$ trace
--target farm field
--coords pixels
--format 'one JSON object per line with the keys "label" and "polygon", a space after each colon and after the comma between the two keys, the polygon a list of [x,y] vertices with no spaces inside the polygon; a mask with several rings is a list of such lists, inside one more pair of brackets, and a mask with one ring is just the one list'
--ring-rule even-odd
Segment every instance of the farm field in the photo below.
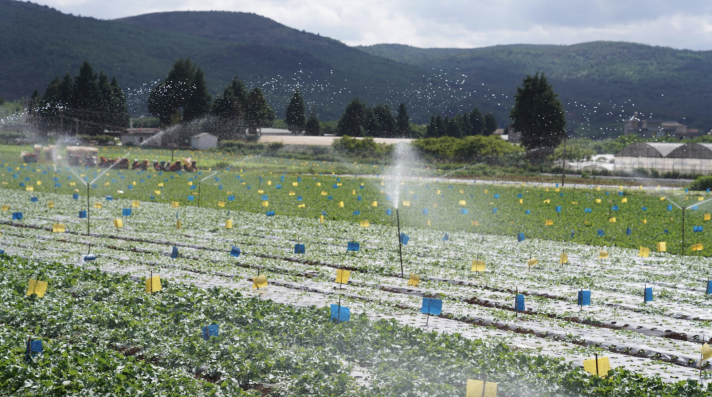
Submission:
{"label": "farm field", "polygon": [[[708,363],[700,372],[700,346],[711,339],[712,309],[709,281],[708,193],[647,188],[561,188],[530,185],[439,182],[414,177],[360,177],[302,173],[293,169],[312,165],[290,160],[245,158],[245,168],[216,172],[178,173],[57,167],[5,162],[0,173],[0,230],[2,234],[4,301],[15,302],[1,311],[4,343],[19,354],[6,359],[0,389],[26,393],[33,386],[45,393],[65,393],[69,387],[88,387],[96,391],[134,389],[168,394],[174,386],[190,394],[445,395],[464,395],[468,378],[499,382],[499,396],[658,395],[707,395],[712,392]],[[41,338],[48,344],[39,365],[22,366],[22,339]],[[605,379],[590,376],[580,367],[595,355],[608,358],[614,371]],[[45,298],[23,298],[29,277],[50,282]],[[227,343],[200,340],[200,327],[216,321]],[[65,375],[68,368],[98,354],[108,364]],[[442,314],[429,316],[420,313],[424,297],[442,300]],[[143,280],[153,274],[163,279],[163,290],[152,295],[142,292]],[[330,322],[329,306],[350,309],[351,321],[339,324]],[[105,382],[96,379],[107,368],[125,376]],[[591,306],[577,306],[578,292],[590,290]],[[347,285],[335,283],[338,270],[351,271]],[[253,290],[253,277],[266,276],[268,287]],[[682,245],[682,212],[677,206],[689,207],[685,212],[685,241]],[[87,218],[79,215],[88,208],[84,180],[91,185]],[[473,271],[473,261],[484,261],[485,271]],[[643,302],[645,288],[652,288],[653,301]],[[399,231],[404,234],[401,266],[399,255]],[[418,286],[407,285],[413,273],[419,276]],[[359,251],[347,251],[348,242],[359,243]],[[515,311],[515,296],[521,296],[524,306]],[[98,257],[94,262],[82,259],[88,252]],[[295,253],[295,245],[304,245],[304,253]]]}

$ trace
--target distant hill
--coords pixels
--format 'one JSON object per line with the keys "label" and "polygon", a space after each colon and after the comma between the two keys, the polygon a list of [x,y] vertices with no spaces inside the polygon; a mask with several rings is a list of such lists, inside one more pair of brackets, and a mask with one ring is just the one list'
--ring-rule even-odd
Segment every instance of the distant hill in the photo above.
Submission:
{"label": "distant hill", "polygon": [[0,92],[7,99],[28,97],[34,89],[42,90],[55,75],[74,74],[85,59],[97,69],[116,77],[127,93],[133,114],[145,113],[145,100],[152,84],[165,76],[176,58],[189,57],[204,69],[211,92],[216,96],[236,74],[249,86],[260,85],[278,117],[282,117],[293,90],[299,86],[309,107],[315,106],[321,120],[336,120],[352,97],[359,97],[370,105],[387,102],[395,109],[399,103],[405,102],[414,121],[423,122],[433,113],[451,114],[478,106],[483,112],[493,111],[502,126],[506,124],[516,89],[526,75],[544,70],[565,104],[570,126],[583,133],[601,135],[608,128],[620,128],[620,120],[636,111],[652,115],[657,119],[671,119],[708,131],[712,126],[712,115],[708,110],[712,97],[712,51],[698,52],[625,43],[597,42],[568,46],[526,45],[499,46],[476,49],[424,49],[391,44],[352,48],[333,39],[293,29],[256,14],[229,12],[173,12],[149,14],[109,21],[63,14],[45,6],[9,0],[0,0]]}
{"label": "distant hill", "polygon": [[[520,84],[523,76],[541,71],[545,73],[562,100],[572,103],[565,107],[573,114],[569,118],[582,124],[588,117],[598,128],[618,119],[620,114],[630,116],[635,111],[650,114],[657,119],[670,119],[709,131],[712,127],[712,114],[708,111],[712,95],[712,51],[693,51],[618,42],[593,42],[567,46],[545,45],[510,45],[471,49],[423,49],[401,45],[389,44],[360,47],[365,52],[414,66],[445,71],[455,75],[465,75],[474,84],[467,88],[475,88],[483,82],[494,92],[515,93],[514,87]],[[575,106],[572,102],[584,103],[587,107]]]}

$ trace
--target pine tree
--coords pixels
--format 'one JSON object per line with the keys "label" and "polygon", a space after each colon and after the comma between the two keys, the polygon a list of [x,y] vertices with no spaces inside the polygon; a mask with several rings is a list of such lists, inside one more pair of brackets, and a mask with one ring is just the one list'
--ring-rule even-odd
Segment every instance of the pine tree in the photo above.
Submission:
{"label": "pine tree", "polygon": [[485,136],[489,136],[493,134],[496,130],[498,126],[494,115],[490,112],[485,115],[484,122],[485,120],[483,133]]}
{"label": "pine tree", "polygon": [[128,127],[130,123],[130,116],[127,105],[126,97],[115,76],[110,83],[112,94],[110,106],[110,111],[112,115],[112,119],[111,124],[122,127]]}
{"label": "pine tree", "polygon": [[431,115],[430,121],[426,129],[426,138],[434,138],[438,136],[438,135],[435,116]]}
{"label": "pine tree", "polygon": [[[181,58],[175,62],[167,77],[152,90],[149,96],[148,103],[148,108],[149,112],[158,118],[162,125],[170,125],[172,122],[184,120],[184,113],[179,112],[188,110],[189,114],[191,118],[195,117],[200,112],[186,109],[189,100],[195,88],[194,82],[197,72],[195,66],[189,58],[185,60]],[[178,120],[175,120],[175,115],[179,115]]]}
{"label": "pine tree", "polygon": [[461,131],[457,121],[456,120],[457,115],[455,118],[449,119],[446,116],[446,120],[445,123],[447,136],[455,138],[461,138]]}
{"label": "pine tree", "polygon": [[377,136],[386,137],[391,137],[395,136],[396,128],[396,121],[389,106],[385,104],[374,106],[373,112],[378,126]]}
{"label": "pine tree", "polygon": [[468,116],[471,127],[471,135],[482,135],[484,130],[484,121],[480,111],[476,106]]}
{"label": "pine tree", "polygon": [[409,138],[411,135],[410,119],[405,104],[401,103],[399,106],[396,119],[396,135],[401,138]]}
{"label": "pine tree", "polygon": [[297,89],[294,93],[286,110],[285,120],[288,126],[288,129],[293,133],[299,134],[304,131],[306,122],[305,119],[305,106],[299,90]]}
{"label": "pine tree", "polygon": [[462,132],[462,136],[464,137],[472,135],[472,126],[469,117],[466,113],[462,115],[458,114],[459,122],[460,127]]}
{"label": "pine tree", "polygon": [[366,119],[366,106],[360,102],[358,98],[354,98],[347,106],[337,124],[337,130],[339,135],[358,136],[364,136],[364,126]]}
{"label": "pine tree", "polygon": [[80,123],[79,134],[98,134],[103,132],[103,127],[97,124],[102,121],[101,116],[102,109],[101,102],[101,95],[98,83],[98,76],[94,74],[93,69],[89,63],[85,61],[80,68],[79,73],[74,80],[73,93],[71,107],[71,112],[73,116],[88,123]]}
{"label": "pine tree", "polygon": [[306,135],[316,136],[320,135],[320,124],[318,119],[316,115],[315,109],[312,109],[310,116],[306,122],[305,131]]}
{"label": "pine tree", "polygon": [[522,86],[517,88],[517,93],[515,97],[515,104],[510,113],[510,117],[513,121],[510,130],[520,131],[522,135],[521,143],[535,158],[543,158],[554,150],[564,136],[566,123],[563,107],[546,78],[544,74],[537,73],[534,77],[528,75],[524,80]]}
{"label": "pine tree", "polygon": [[440,137],[446,136],[446,127],[444,122],[440,114],[438,114],[435,120],[436,132],[437,130],[437,136]]}
{"label": "pine tree", "polygon": [[260,128],[270,125],[274,118],[274,112],[266,100],[260,88],[256,86],[247,96],[246,100],[245,115],[246,124],[250,133],[260,135]]}
{"label": "pine tree", "polygon": [[201,118],[208,114],[210,110],[211,97],[209,94],[204,74],[201,68],[198,67],[191,81],[191,86],[189,91],[189,95],[185,102],[183,120],[187,122]]}
{"label": "pine tree", "polygon": [[224,90],[222,95],[217,97],[213,104],[210,114],[213,116],[208,128],[218,136],[220,140],[234,139],[245,134],[246,127],[245,120],[246,90],[242,82],[236,76]]}

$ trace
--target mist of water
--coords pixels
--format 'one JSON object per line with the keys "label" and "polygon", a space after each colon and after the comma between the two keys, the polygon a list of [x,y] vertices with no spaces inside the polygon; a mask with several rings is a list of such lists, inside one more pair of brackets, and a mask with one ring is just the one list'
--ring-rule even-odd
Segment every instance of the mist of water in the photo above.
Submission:
{"label": "mist of water", "polygon": [[399,143],[395,145],[393,164],[386,170],[385,177],[385,191],[390,196],[393,207],[398,209],[400,204],[401,184],[405,178],[416,176],[421,172],[423,163],[419,155],[410,143]]}

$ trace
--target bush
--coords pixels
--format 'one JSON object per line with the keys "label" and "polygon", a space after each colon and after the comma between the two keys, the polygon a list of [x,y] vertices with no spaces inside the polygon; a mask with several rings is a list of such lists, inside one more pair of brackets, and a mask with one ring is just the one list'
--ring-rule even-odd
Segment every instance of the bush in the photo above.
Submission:
{"label": "bush", "polygon": [[345,135],[340,138],[335,139],[332,144],[333,148],[337,151],[341,153],[359,157],[364,157],[379,158],[390,157],[393,152],[393,145],[383,144],[376,143],[372,137],[368,137],[360,139],[352,138],[349,136]]}
{"label": "bush", "polygon": [[448,137],[417,139],[412,144],[427,158],[438,161],[457,162],[471,162],[490,157],[501,157],[508,155],[523,153],[525,150],[520,147],[503,140],[497,136],[470,136],[462,139],[458,138]]}
{"label": "bush", "polygon": [[692,190],[701,191],[705,191],[708,189],[712,189],[712,176],[700,176],[694,181],[689,185],[689,189]]}

